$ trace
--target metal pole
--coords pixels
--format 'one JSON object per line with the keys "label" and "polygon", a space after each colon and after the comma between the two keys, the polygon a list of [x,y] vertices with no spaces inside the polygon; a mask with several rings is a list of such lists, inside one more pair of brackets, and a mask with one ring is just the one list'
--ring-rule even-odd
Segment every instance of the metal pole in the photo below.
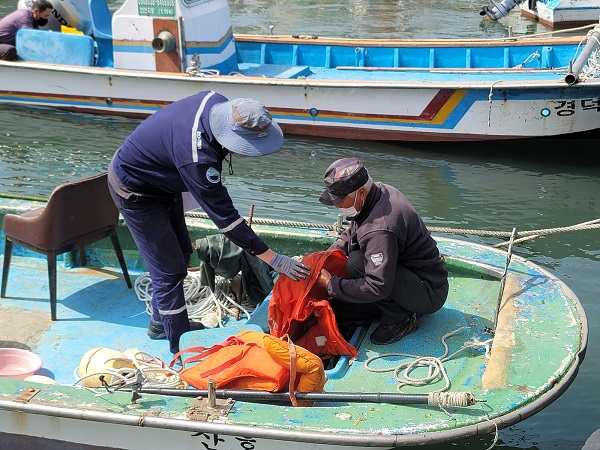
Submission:
{"label": "metal pole", "polygon": [[578,80],[579,74],[587,62],[592,52],[600,46],[600,25],[597,25],[589,35],[587,43],[580,54],[574,62],[570,64],[569,71],[565,77],[565,82],[569,85],[575,84]]}
{"label": "metal pole", "polygon": [[[306,401],[329,402],[385,403],[396,404],[431,404],[430,394],[371,393],[335,392],[296,392],[295,395],[298,400]],[[215,389],[214,393],[215,397],[221,399],[233,399],[241,401],[262,401],[276,403],[290,403],[290,394],[285,392],[275,393],[264,391],[242,390]],[[187,397],[206,397],[213,394],[209,390],[197,389],[144,388],[140,393]],[[468,406],[472,406],[477,400],[472,395],[467,393],[469,397]],[[452,406],[462,406],[460,405],[448,405]]]}

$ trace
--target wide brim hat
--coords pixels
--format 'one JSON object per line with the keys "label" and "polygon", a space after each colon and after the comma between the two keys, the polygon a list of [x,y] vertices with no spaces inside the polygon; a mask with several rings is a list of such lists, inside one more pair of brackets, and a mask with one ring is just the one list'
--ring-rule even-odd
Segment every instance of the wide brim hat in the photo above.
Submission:
{"label": "wide brim hat", "polygon": [[211,109],[209,118],[211,131],[219,143],[229,151],[246,156],[262,156],[276,152],[281,146],[283,142],[283,133],[277,123],[272,119],[271,115],[262,104],[254,100],[245,98],[237,98],[232,100],[214,105]]}

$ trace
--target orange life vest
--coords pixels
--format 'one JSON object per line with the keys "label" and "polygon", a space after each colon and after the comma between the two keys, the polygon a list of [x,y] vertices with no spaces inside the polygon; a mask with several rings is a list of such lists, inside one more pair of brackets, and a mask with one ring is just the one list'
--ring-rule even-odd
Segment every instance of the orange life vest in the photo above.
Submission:
{"label": "orange life vest", "polygon": [[275,283],[269,305],[269,325],[271,334],[279,337],[287,335],[298,345],[323,358],[327,358],[333,355],[348,355],[355,358],[358,354],[357,350],[344,339],[339,331],[332,308],[327,300],[327,293],[325,288],[317,286],[316,281],[323,267],[332,274],[343,277],[347,276],[346,266],[347,258],[343,252],[339,250],[332,251],[318,251],[305,256],[302,261],[311,268],[311,275],[304,280],[294,281],[285,276],[280,276]]}
{"label": "orange life vest", "polygon": [[[272,392],[277,392],[288,388],[293,406],[309,406],[313,402],[297,402],[293,392],[321,392],[326,382],[323,364],[320,358],[304,349],[295,345],[285,337],[281,339],[258,331],[246,330],[228,338],[224,341],[211,347],[193,347],[182,350],[173,356],[172,366],[179,355],[186,353],[198,353],[183,360],[183,368],[179,373],[180,378],[190,385],[199,389],[207,389],[209,380],[214,380],[216,388],[260,390]],[[197,363],[186,368],[186,364]]]}

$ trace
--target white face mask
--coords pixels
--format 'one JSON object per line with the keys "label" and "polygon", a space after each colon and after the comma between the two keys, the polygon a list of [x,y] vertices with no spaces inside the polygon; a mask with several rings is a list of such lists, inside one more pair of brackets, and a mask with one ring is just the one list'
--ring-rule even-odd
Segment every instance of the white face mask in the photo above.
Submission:
{"label": "white face mask", "polygon": [[357,194],[355,194],[354,201],[352,206],[347,208],[338,208],[340,213],[345,217],[353,217],[359,214],[355,207],[356,202]]}

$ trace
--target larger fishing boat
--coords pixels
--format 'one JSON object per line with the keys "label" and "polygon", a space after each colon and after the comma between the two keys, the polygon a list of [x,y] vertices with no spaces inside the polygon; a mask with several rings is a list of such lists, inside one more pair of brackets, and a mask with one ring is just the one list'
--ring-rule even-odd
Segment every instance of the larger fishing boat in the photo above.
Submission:
{"label": "larger fishing boat", "polygon": [[387,40],[331,38],[318,36],[283,36],[233,35],[227,0],[128,0],[112,15],[104,0],[69,0],[57,2],[50,26],[56,28],[52,33],[42,30],[19,30],[16,47],[21,60],[14,62],[0,61],[0,104],[59,109],[87,113],[146,117],[169,103],[203,90],[214,90],[228,97],[252,97],[266,105],[287,134],[372,140],[437,141],[476,141],[555,136],[597,130],[600,123],[600,83],[595,50],[600,32],[588,39],[585,35],[565,38],[533,37],[475,40]]}
{"label": "larger fishing boat", "polygon": [[595,0],[490,0],[490,6],[484,6],[480,14],[485,15],[494,20],[498,20],[504,17],[516,7],[520,8],[521,15],[534,19],[547,26],[557,29],[563,29],[573,27],[583,26],[597,22],[600,15],[600,0]]}
{"label": "larger fishing boat", "polygon": [[[441,236],[435,237],[450,274],[449,300],[439,312],[421,317],[418,331],[393,344],[373,345],[367,337],[377,323],[358,327],[349,339],[357,354],[344,355],[323,366],[327,379],[322,392],[295,392],[296,398],[313,406],[292,406],[288,390],[274,393],[252,390],[189,389],[165,363],[171,358],[166,341],[150,340],[146,334],[149,318],[146,312],[149,281],[127,228],[120,221],[117,234],[127,266],[120,266],[111,245],[103,240],[84,248],[86,266],[81,265],[76,252],[67,251],[58,260],[58,273],[48,279],[57,287],[56,295],[49,294],[45,256],[18,245],[14,233],[27,234],[22,228],[1,234],[4,259],[0,325],[0,440],[16,448],[27,447],[161,449],[177,444],[177,448],[243,449],[386,448],[447,442],[474,436],[488,435],[491,442],[501,429],[526,419],[555,401],[573,382],[585,354],[588,330],[585,313],[576,296],[565,284],[543,268],[512,253],[513,231],[507,251]],[[245,329],[269,333],[269,295],[252,313],[234,300],[224,300],[226,280],[221,280],[209,291],[194,277],[197,258],[191,264],[188,292],[205,292],[201,299],[220,311],[215,327],[183,334],[181,347],[212,346]],[[325,249],[335,239],[338,224],[308,224],[247,218],[255,229],[275,250],[300,256]],[[42,214],[38,208],[54,208],[50,202],[1,198],[0,214],[4,217],[4,230],[16,216],[35,221]],[[193,238],[204,238],[218,231],[201,212],[188,213],[187,222]],[[20,367],[10,352],[24,348],[38,366]],[[133,364],[132,371],[116,373],[115,352]],[[90,370],[90,355],[105,349],[112,351]],[[106,381],[92,387],[84,380],[103,375]],[[101,203],[85,195],[96,211]],[[126,286],[130,276],[135,279],[133,291]],[[240,318],[225,311],[238,308]]]}

